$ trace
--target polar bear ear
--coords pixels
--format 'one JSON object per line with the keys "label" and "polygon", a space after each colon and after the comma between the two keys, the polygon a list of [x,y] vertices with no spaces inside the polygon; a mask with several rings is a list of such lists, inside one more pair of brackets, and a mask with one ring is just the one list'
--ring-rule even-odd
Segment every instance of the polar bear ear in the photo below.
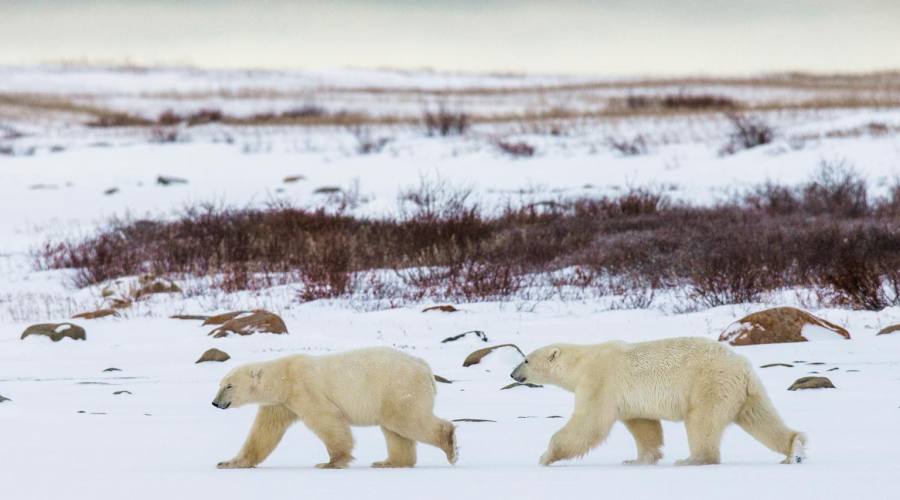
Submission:
{"label": "polar bear ear", "polygon": [[558,358],[560,352],[559,348],[552,348],[548,354],[547,360],[551,362]]}

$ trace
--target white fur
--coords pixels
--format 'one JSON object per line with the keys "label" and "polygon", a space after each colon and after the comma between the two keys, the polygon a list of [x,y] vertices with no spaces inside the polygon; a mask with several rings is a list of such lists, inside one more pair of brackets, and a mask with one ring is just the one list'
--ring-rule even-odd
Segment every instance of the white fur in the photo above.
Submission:
{"label": "white fur", "polygon": [[805,436],[785,426],[772,405],[748,361],[725,346],[703,338],[674,338],[665,340],[637,343],[613,342],[591,345],[556,344],[533,351],[511,375],[519,381],[556,385],[575,393],[575,410],[567,424],[554,435],[539,463],[547,465],[559,460],[582,456],[603,441],[616,420],[623,421],[636,440],[638,459],[625,463],[652,464],[660,460],[663,441],[660,420],[685,421],[691,454],[687,459],[677,461],[677,465],[719,464],[721,435],[728,424],[735,422],[767,447],[786,456],[785,463],[796,463],[803,460]]}
{"label": "white fur", "polygon": [[388,459],[372,465],[379,467],[412,467],[416,461],[416,441],[423,442],[442,448],[451,464],[456,460],[455,430],[452,424],[433,415],[435,387],[431,370],[424,361],[391,348],[369,348],[322,356],[293,355],[268,362],[247,364],[236,368],[223,379],[213,404],[221,408],[237,407],[247,404],[259,404],[260,408],[255,422],[243,447],[234,459],[219,464],[219,468],[240,468],[253,467],[264,460],[278,444],[288,427],[295,421],[301,421],[323,441],[329,453],[330,461],[317,466],[325,468],[344,468],[352,459],[353,440],[350,426],[381,426],[388,448]]}

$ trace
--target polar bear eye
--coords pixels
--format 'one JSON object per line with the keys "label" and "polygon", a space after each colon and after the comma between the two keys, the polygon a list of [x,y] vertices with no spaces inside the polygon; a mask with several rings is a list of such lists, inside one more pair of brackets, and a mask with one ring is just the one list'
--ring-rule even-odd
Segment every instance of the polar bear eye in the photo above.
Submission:
{"label": "polar bear eye", "polygon": [[225,389],[228,390],[233,388],[233,385],[231,384],[227,384],[229,385],[226,385]]}
{"label": "polar bear eye", "polygon": [[529,362],[527,358],[524,360],[525,365],[526,364],[530,363]]}

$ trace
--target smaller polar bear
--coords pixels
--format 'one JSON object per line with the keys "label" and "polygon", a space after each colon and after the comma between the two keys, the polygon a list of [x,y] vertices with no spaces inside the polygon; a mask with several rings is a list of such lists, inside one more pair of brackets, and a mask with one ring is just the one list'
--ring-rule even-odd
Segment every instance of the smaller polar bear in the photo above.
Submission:
{"label": "smaller polar bear", "polygon": [[634,344],[616,341],[592,345],[554,344],[531,352],[510,375],[515,381],[554,385],[575,393],[575,410],[567,424],[553,436],[546,451],[540,458],[541,465],[549,465],[557,461],[582,456],[604,440],[616,419],[624,422],[636,441],[638,456],[625,464],[654,464],[662,458],[663,435],[660,420],[685,421],[690,451],[689,458],[677,461],[676,465],[719,464],[721,435],[728,424],[734,422],[767,447],[786,456],[782,463],[800,463],[804,458],[805,436],[785,426],[747,360],[719,343],[700,338],[675,338]]}
{"label": "smaller polar bear", "polygon": [[413,467],[417,461],[416,442],[427,443],[443,450],[451,464],[455,463],[457,456],[454,424],[432,415],[436,390],[431,370],[424,361],[390,348],[369,348],[322,356],[293,355],[266,362],[248,364],[237,367],[224,377],[212,405],[222,409],[250,404],[260,404],[255,421],[243,446],[235,458],[218,464],[218,468],[251,468],[265,460],[278,444],[289,426],[301,420],[326,446],[329,457],[328,463],[317,464],[318,468],[345,468],[352,460],[353,439],[350,426],[381,426],[387,445],[388,457],[383,461],[373,463],[373,467]]}

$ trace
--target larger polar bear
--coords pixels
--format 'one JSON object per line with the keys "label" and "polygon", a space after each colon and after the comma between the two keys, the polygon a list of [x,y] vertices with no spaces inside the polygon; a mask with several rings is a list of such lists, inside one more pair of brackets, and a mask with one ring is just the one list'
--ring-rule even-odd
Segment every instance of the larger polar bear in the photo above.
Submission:
{"label": "larger polar bear", "polygon": [[330,461],[316,466],[322,468],[345,468],[352,460],[353,439],[350,426],[381,426],[387,444],[388,456],[384,461],[373,463],[373,467],[413,467],[416,462],[416,441],[426,443],[442,449],[451,464],[456,462],[456,438],[454,424],[433,416],[433,409],[436,390],[431,370],[424,361],[391,348],[369,348],[322,356],[293,355],[266,362],[246,364],[236,368],[224,377],[213,403],[218,408],[225,409],[250,404],[260,405],[254,424],[243,446],[235,458],[218,464],[218,468],[251,468],[265,460],[278,444],[289,426],[300,420],[325,443]]}
{"label": "larger polar bear", "polygon": [[800,463],[804,457],[805,436],[785,426],[747,360],[719,343],[700,338],[674,338],[633,344],[617,341],[591,345],[556,344],[541,348],[531,353],[510,375],[515,381],[554,385],[575,393],[575,411],[567,424],[553,436],[546,451],[539,460],[542,465],[583,455],[604,440],[616,420],[623,421],[636,441],[638,457],[627,464],[655,464],[662,456],[660,449],[663,443],[660,420],[685,421],[690,451],[688,459],[676,461],[676,465],[719,464],[721,436],[726,426],[734,422],[766,446],[787,456],[783,463]]}

